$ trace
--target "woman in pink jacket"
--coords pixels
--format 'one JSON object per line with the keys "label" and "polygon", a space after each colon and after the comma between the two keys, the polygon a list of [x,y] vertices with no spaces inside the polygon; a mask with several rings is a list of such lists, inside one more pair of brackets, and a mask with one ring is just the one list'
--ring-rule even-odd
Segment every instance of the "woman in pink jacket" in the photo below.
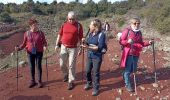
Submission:
{"label": "woman in pink jacket", "polygon": [[122,34],[121,38],[120,39],[120,43],[122,46],[123,51],[122,49],[121,65],[119,66],[124,67],[123,77],[125,82],[125,87],[126,87],[128,91],[132,92],[133,90],[132,85],[131,87],[130,76],[131,73],[136,71],[137,67],[137,65],[140,53],[142,50],[142,48],[147,46],[151,45],[153,41],[150,41],[144,42],[142,38],[142,34],[140,30],[139,31],[140,23],[140,19],[136,18],[132,18],[130,21],[130,26],[123,31]]}

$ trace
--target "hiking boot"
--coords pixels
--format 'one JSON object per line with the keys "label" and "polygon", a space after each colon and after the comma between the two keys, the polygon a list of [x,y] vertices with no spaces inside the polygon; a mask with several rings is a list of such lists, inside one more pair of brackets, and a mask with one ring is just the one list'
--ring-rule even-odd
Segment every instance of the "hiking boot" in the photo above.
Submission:
{"label": "hiking boot", "polygon": [[39,82],[38,84],[38,88],[43,88],[43,86],[42,82]]}
{"label": "hiking boot", "polygon": [[32,88],[38,84],[34,81],[30,81],[32,82],[30,83],[29,88]]}
{"label": "hiking boot", "polygon": [[92,88],[92,85],[88,83],[84,86],[84,90],[88,90]]}
{"label": "hiking boot", "polygon": [[72,90],[75,86],[75,84],[73,83],[68,83],[68,90]]}
{"label": "hiking boot", "polygon": [[134,91],[130,85],[127,85],[125,86],[127,91],[132,92]]}
{"label": "hiking boot", "polygon": [[65,75],[63,79],[63,82],[67,82],[68,80],[68,75]]}
{"label": "hiking boot", "polygon": [[92,93],[92,96],[97,96],[99,94],[99,90],[95,89],[94,89]]}

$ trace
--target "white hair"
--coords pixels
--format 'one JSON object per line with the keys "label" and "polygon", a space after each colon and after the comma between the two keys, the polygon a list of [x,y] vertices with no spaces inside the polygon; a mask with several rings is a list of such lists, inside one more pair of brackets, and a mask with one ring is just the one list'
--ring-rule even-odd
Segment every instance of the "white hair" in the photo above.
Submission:
{"label": "white hair", "polygon": [[69,13],[68,11],[68,17],[76,17],[76,15],[74,11],[70,11]]}

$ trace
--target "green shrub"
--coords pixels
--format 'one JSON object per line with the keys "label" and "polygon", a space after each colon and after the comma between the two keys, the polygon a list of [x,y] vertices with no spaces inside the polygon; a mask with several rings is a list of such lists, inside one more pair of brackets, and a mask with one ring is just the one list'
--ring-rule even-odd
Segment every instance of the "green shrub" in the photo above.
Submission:
{"label": "green shrub", "polygon": [[0,21],[3,22],[7,23],[11,23],[15,20],[13,19],[12,19],[10,15],[8,13],[4,12],[0,14]]}

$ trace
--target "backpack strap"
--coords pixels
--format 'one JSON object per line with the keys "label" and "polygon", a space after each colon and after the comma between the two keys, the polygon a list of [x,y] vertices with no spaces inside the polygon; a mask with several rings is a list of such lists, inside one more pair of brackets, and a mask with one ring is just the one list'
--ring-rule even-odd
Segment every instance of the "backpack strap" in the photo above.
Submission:
{"label": "backpack strap", "polygon": [[128,29],[128,32],[126,36],[126,40],[130,35],[130,29]]}
{"label": "backpack strap", "polygon": [[79,43],[79,39],[80,31],[80,24],[81,23],[77,22],[78,34],[78,41]]}
{"label": "backpack strap", "polygon": [[31,39],[31,35],[29,29],[26,33],[27,38],[30,39]]}
{"label": "backpack strap", "polygon": [[102,34],[102,32],[100,32],[98,36],[98,43],[99,41],[99,40]]}

